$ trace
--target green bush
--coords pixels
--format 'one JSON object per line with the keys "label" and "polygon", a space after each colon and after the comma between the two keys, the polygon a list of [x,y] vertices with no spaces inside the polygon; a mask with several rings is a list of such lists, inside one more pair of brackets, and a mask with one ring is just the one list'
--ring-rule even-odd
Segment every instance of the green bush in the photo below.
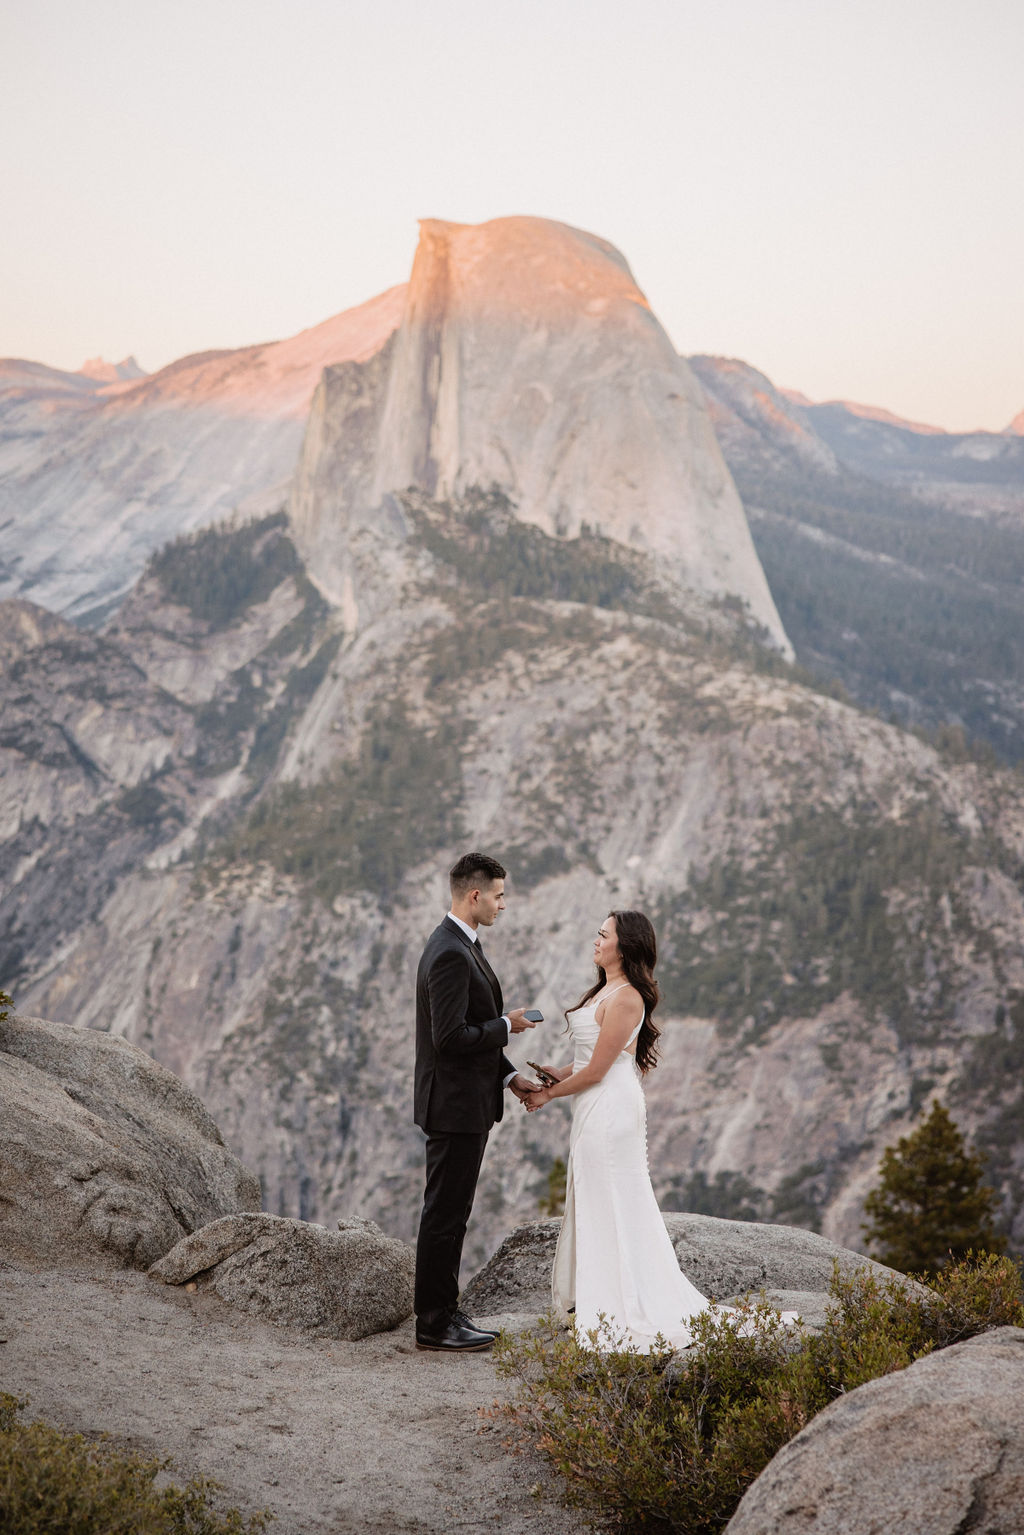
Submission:
{"label": "green bush", "polygon": [[251,606],[263,601],[289,575],[297,576],[302,569],[294,548],[285,531],[286,514],[278,513],[271,516],[238,524],[221,524],[184,535],[154,553],[149,559],[146,574],[158,580],[168,600],[186,607],[193,616],[217,629],[230,626]]}
{"label": "green bush", "polygon": [[463,585],[484,592],[491,598],[549,598],[606,608],[635,607],[645,595],[650,580],[647,563],[637,553],[584,527],[575,538],[554,538],[532,524],[519,521],[512,503],[500,490],[472,490],[456,507],[407,493],[402,503],[425,549]]}
{"label": "green bush", "polygon": [[561,1216],[564,1211],[567,1188],[567,1166],[563,1157],[553,1159],[547,1175],[544,1192],[538,1203],[540,1213],[550,1216]]}
{"label": "green bush", "polygon": [[963,1135],[937,1098],[930,1112],[914,1132],[883,1152],[879,1183],[868,1195],[863,1205],[870,1221],[862,1227],[881,1262],[898,1269],[936,1273],[973,1248],[997,1253],[1005,1248],[1005,1241],[993,1226],[997,1202],[993,1189],[982,1182],[984,1169],[983,1159],[969,1149]]}
{"label": "green bush", "polygon": [[502,1409],[520,1435],[541,1451],[564,1480],[569,1500],[624,1529],[710,1535],[727,1523],[746,1489],[779,1450],[834,1398],[870,1380],[901,1369],[928,1353],[996,1326],[1024,1324],[1024,1287],[1020,1266],[1008,1258],[985,1254],[951,1266],[926,1291],[909,1281],[888,1280],[864,1269],[844,1277],[835,1266],[825,1327],[818,1335],[789,1330],[765,1300],[747,1301],[732,1314],[704,1314],[694,1323],[695,1347],[681,1355],[667,1347],[646,1355],[628,1347],[606,1353],[583,1347],[549,1316],[530,1334],[500,1336],[494,1352],[500,1376],[518,1382],[516,1398]]}
{"label": "green bush", "polygon": [[219,1485],[201,1476],[181,1485],[154,1486],[157,1475],[167,1470],[169,1462],[144,1457],[38,1423],[24,1423],[18,1416],[25,1403],[0,1392],[0,1528],[12,1535],[257,1535],[266,1529],[270,1514],[257,1513],[245,1518],[237,1509],[217,1510],[211,1500]]}

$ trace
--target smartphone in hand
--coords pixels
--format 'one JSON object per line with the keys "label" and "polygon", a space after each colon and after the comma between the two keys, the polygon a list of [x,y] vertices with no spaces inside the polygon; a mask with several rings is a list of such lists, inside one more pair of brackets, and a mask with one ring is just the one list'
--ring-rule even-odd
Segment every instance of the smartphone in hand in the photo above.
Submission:
{"label": "smartphone in hand", "polygon": [[539,1023],[544,1021],[544,1015],[540,1010],[534,1009],[525,1010],[523,1015],[526,1020],[532,1023]]}
{"label": "smartphone in hand", "polygon": [[555,1085],[559,1080],[533,1061],[528,1061],[527,1064],[541,1082],[542,1086],[547,1087]]}

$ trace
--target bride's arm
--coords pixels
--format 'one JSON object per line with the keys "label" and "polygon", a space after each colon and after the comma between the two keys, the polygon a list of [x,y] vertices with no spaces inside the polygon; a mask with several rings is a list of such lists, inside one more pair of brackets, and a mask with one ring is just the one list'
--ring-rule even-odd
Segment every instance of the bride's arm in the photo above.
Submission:
{"label": "bride's arm", "polygon": [[589,1062],[576,1073],[570,1068],[553,1087],[542,1088],[540,1093],[530,1095],[538,1104],[581,1092],[601,1081],[626,1044],[636,1026],[637,1004],[643,1001],[633,989],[629,988],[628,992],[618,992],[605,1006],[599,1036]]}

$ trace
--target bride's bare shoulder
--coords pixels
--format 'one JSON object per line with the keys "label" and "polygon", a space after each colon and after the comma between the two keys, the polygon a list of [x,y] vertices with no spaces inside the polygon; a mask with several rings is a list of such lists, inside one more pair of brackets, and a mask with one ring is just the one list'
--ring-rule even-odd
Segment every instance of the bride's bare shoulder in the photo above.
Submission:
{"label": "bride's bare shoulder", "polygon": [[623,1016],[628,1012],[633,1012],[638,1002],[642,1004],[643,998],[636,988],[629,984],[625,984],[600,1000],[595,1015],[595,1021],[601,1024],[608,1018]]}

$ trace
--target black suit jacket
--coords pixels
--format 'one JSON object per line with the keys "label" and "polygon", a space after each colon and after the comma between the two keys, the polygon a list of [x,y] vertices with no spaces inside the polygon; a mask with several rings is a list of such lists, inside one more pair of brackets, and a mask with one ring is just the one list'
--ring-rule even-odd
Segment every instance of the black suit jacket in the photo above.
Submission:
{"label": "black suit jacket", "polygon": [[427,941],[418,967],[416,997],[416,1044],[414,1122],[428,1133],[486,1133],[503,1114],[503,1079],[516,1069],[504,1054],[508,1033],[499,981],[474,943],[446,916]]}

